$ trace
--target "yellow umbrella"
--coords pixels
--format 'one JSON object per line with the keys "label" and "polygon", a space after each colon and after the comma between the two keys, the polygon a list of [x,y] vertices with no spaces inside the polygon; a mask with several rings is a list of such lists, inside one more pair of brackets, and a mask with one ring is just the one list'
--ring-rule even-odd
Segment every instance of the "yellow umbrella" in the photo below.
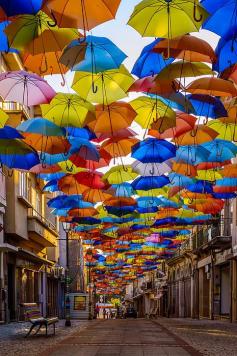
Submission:
{"label": "yellow umbrella", "polygon": [[197,172],[197,176],[195,176],[199,179],[209,181],[214,181],[218,179],[222,179],[223,178],[221,172],[213,169],[208,169],[210,170],[198,170]]}
{"label": "yellow umbrella", "polygon": [[184,1],[176,0],[169,1],[165,0],[142,0],[135,8],[133,13],[130,18],[128,24],[134,28],[144,37],[152,37],[173,38],[191,32],[199,31],[200,28],[203,22],[208,16],[208,14],[204,8],[200,5],[199,1],[193,0],[188,0]]}
{"label": "yellow umbrella", "polygon": [[130,166],[126,165],[126,166],[121,165],[116,167],[111,168],[108,172],[104,174],[103,179],[104,180],[105,180],[110,184],[120,184],[124,182],[134,180],[138,175],[137,173],[133,172],[132,168]]}
{"label": "yellow umbrella", "polygon": [[211,75],[214,73],[211,69],[207,64],[199,62],[192,62],[178,61],[170,64],[166,67],[157,75],[155,79],[156,81],[162,79],[172,79],[189,77],[193,77],[205,75]]}
{"label": "yellow umbrella", "polygon": [[154,125],[158,124],[160,130],[164,131],[169,128],[176,126],[176,115],[174,111],[160,100],[149,98],[151,97],[142,96],[130,102],[130,103],[133,108],[137,113],[135,120],[141,127],[145,129],[150,128]]}
{"label": "yellow umbrella", "polygon": [[95,110],[93,105],[79,97],[78,95],[72,94],[58,93],[53,99],[50,104],[45,104],[41,105],[42,116],[53,122],[57,125],[62,127],[66,127],[70,126],[75,127],[83,127],[87,123],[91,121],[95,120]]}
{"label": "yellow umbrella", "polygon": [[7,122],[9,118],[9,117],[1,108],[0,111],[0,128],[3,128]]}
{"label": "yellow umbrella", "polygon": [[96,74],[87,72],[76,72],[74,78],[72,88],[84,99],[88,101],[93,103],[104,104],[108,105],[114,102],[127,96],[127,92],[130,87],[134,82],[134,79],[127,69],[122,65],[119,69],[115,69],[102,72]]}

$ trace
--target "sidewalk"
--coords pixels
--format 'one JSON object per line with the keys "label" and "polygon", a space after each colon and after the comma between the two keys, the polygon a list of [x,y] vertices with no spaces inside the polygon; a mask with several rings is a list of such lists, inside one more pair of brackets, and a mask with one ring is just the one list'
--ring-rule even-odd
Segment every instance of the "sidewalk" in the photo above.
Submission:
{"label": "sidewalk", "polygon": [[[45,333],[43,329],[36,337],[31,336],[28,338],[24,338],[31,323],[9,323],[11,324],[0,325],[0,356],[12,356],[19,355],[32,356],[36,356],[40,352],[46,350],[50,347],[59,343],[72,334],[80,330],[82,330],[89,325],[90,321],[76,320],[72,320],[72,327],[65,327],[65,320],[60,320],[56,325],[56,336],[44,336]],[[50,327],[49,332],[50,333],[54,330]]]}
{"label": "sidewalk", "polygon": [[198,350],[204,355],[213,356],[237,356],[237,323],[231,323],[227,321],[196,320],[190,319],[160,318],[157,320],[160,325],[162,325],[168,329],[173,333],[180,337],[193,347]]}

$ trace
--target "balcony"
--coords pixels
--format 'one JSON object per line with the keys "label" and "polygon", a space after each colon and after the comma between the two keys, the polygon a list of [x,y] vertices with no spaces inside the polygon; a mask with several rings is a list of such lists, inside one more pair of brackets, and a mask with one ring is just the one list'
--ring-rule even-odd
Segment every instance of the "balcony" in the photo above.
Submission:
{"label": "balcony", "polygon": [[22,115],[27,119],[31,117],[31,109],[28,107],[24,105],[18,103],[12,102],[0,102],[0,108],[4,110],[9,116],[10,114],[10,121],[12,115],[14,120],[15,117],[21,116],[19,118],[20,120]]}
{"label": "balcony", "polygon": [[57,227],[53,224],[34,209],[29,207],[28,212],[28,228],[29,238],[39,244],[45,247],[55,247],[56,245],[56,239],[58,236]]}

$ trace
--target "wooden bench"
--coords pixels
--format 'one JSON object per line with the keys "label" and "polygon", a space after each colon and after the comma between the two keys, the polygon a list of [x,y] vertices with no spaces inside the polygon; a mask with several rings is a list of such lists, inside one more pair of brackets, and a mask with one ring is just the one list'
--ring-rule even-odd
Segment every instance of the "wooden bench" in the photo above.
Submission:
{"label": "wooden bench", "polygon": [[27,337],[31,334],[32,330],[36,327],[38,327],[34,335],[35,335],[40,331],[41,327],[45,327],[46,335],[47,337],[48,333],[48,328],[51,324],[52,325],[54,326],[54,334],[55,336],[55,324],[60,320],[56,317],[48,318],[44,318],[41,314],[39,306],[35,303],[22,303],[21,306],[24,310],[24,314],[27,321],[28,321],[32,324],[28,332],[25,337]]}

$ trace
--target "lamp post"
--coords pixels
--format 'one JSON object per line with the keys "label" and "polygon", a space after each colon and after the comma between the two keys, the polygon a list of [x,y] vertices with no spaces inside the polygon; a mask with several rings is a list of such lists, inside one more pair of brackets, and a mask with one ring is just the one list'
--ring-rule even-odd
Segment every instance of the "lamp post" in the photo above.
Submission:
{"label": "lamp post", "polygon": [[65,287],[65,326],[69,327],[71,326],[70,313],[70,305],[69,286],[69,234],[71,230],[71,226],[70,223],[64,222],[61,224],[63,225],[63,229],[66,235],[66,265],[65,282],[66,280]]}

